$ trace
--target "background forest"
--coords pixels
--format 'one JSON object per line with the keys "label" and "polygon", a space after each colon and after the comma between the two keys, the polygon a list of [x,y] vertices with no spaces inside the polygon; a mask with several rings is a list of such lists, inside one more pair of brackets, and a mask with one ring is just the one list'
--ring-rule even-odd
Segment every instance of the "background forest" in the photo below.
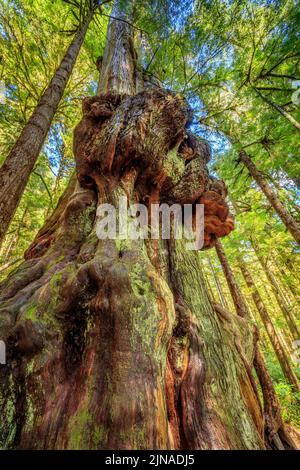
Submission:
{"label": "background forest", "polygon": [[[299,36],[300,10],[297,1],[266,0],[146,1],[135,2],[135,34],[143,45],[142,70],[149,78],[186,97],[194,111],[193,132],[208,140],[214,155],[209,164],[211,173],[224,180],[228,188],[229,205],[235,217],[235,229],[222,243],[232,270],[250,309],[253,321],[258,325],[266,361],[282,406],[284,420],[300,428],[300,391],[295,391],[283,373],[262,320],[266,315],[273,326],[295,374],[300,378],[300,356],[296,349],[300,347],[300,280],[299,246],[291,234],[288,216],[292,216],[294,222],[300,224],[300,161],[299,157],[300,103],[300,40]],[[0,0],[0,164],[2,164],[49,83],[76,31],[84,1],[76,0]],[[4,278],[22,262],[24,252],[55,207],[73,172],[75,166],[72,148],[73,129],[81,117],[81,99],[96,93],[98,79],[97,60],[102,55],[111,4],[107,2],[91,23],[46,140],[15,215],[0,249],[0,277]],[[200,253],[208,289],[212,300],[231,313],[234,306],[218,254],[214,248]],[[270,203],[270,191],[275,205]]]}

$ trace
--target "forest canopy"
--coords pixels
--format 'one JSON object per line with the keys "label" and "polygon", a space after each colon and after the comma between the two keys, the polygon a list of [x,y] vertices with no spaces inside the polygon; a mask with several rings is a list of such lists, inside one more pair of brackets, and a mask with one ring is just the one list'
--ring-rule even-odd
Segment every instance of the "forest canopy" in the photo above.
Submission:
{"label": "forest canopy", "polygon": [[[115,128],[105,123],[117,112],[128,117],[139,101],[132,98],[126,112],[123,96],[133,94],[123,90],[120,77],[119,98],[105,98],[110,102],[93,100],[105,82],[105,62],[108,56],[108,37],[118,49],[121,35],[130,36],[126,51],[131,53],[130,65],[123,70],[123,83],[132,68],[143,84],[136,96],[143,96],[141,109],[152,109],[156,120],[159,112],[174,113],[174,129],[170,127],[168,137],[157,137],[158,144],[168,146],[168,153],[183,148],[172,143],[184,133],[209,148],[210,157],[202,165],[205,194],[214,192],[214,182],[224,181],[219,199],[230,221],[234,219],[234,228],[212,236],[204,249],[195,255],[202,273],[203,288],[220,324],[226,323],[227,315],[244,317],[256,332],[266,367],[281,407],[282,418],[295,441],[299,442],[300,412],[300,260],[300,165],[299,148],[300,114],[300,9],[296,0],[155,0],[117,1],[118,11],[112,1],[74,0],[0,0],[0,178],[3,194],[0,198],[1,213],[0,280],[0,340],[2,324],[13,298],[18,299],[11,309],[17,316],[33,308],[26,320],[34,323],[40,304],[27,299],[48,283],[71,282],[67,271],[76,277],[71,244],[68,253],[65,246],[46,268],[37,265],[27,276],[28,263],[46,259],[58,240],[55,230],[62,232],[67,222],[55,218],[74,185],[76,168],[78,179],[85,191],[94,191],[90,178],[97,187],[96,194],[101,194],[99,179],[94,170],[81,178],[78,169],[77,148],[89,148],[90,128],[76,126],[91,110],[94,102],[107,112],[103,120],[107,132]],[[68,309],[77,308],[80,319],[84,317],[85,306],[101,309],[98,289],[102,281],[94,280],[93,287],[87,287],[82,299],[72,291],[73,301],[65,299]],[[145,118],[144,131],[135,135],[125,156],[121,152],[126,143],[125,137],[116,144],[126,170],[136,142],[143,140],[151,126]],[[199,448],[197,439],[187,444],[189,433],[183,438],[171,418],[174,406],[169,412],[174,448]],[[90,233],[82,235],[79,264],[90,260],[90,244],[95,248],[90,219],[84,222]],[[75,433],[72,438],[54,444],[49,437],[44,447],[93,448],[90,439],[83,443]],[[250,379],[263,409],[267,400],[257,368],[251,363]],[[81,320],[63,338],[64,343],[81,342],[84,346],[76,346],[76,354],[83,353],[88,328],[72,335]],[[224,448],[259,447],[250,431],[242,430],[247,437],[242,443],[229,436]],[[172,247],[169,264],[180,279],[192,271],[193,261],[185,270],[173,257],[180,249]],[[145,176],[138,185],[138,194],[152,195],[148,185],[151,178],[158,184],[151,170],[144,166]],[[19,422],[17,436],[8,444],[0,443],[0,447],[27,445],[25,428]],[[175,309],[183,309],[178,291],[190,292],[172,279]],[[141,273],[141,281],[132,287],[133,292],[140,289],[152,299],[153,293]],[[46,355],[35,364],[36,351],[25,360],[39,371],[47,360]],[[175,333],[170,341],[174,351],[183,348],[185,339]],[[290,446],[277,428],[280,444],[276,440],[265,447]],[[117,446],[101,427],[98,440]],[[57,301],[56,313],[63,309],[53,291],[47,301]],[[143,448],[137,433],[131,448]],[[146,318],[140,329],[155,330]],[[44,284],[38,284],[38,269],[43,270]],[[26,156],[34,149],[30,162],[25,169]],[[113,192],[115,182],[111,183],[103,193]],[[22,135],[33,115],[32,128]],[[7,187],[16,192],[10,202]],[[150,343],[142,339],[141,348],[146,350]],[[114,312],[122,327],[125,318]],[[159,275],[166,269],[161,257]],[[203,320],[203,331],[213,327]],[[213,360],[207,370],[218,370]],[[155,130],[159,135],[167,118]],[[189,310],[193,312],[192,301],[185,300]],[[86,282],[83,273],[76,287]],[[176,383],[180,374],[177,370],[172,380]],[[170,100],[177,112],[168,110]],[[91,210],[98,196],[92,196]],[[74,428],[80,418],[74,414]],[[137,301],[129,300],[138,311]],[[166,292],[165,284],[156,290]],[[119,170],[115,169],[114,178],[119,178]],[[24,290],[25,294],[21,301],[18,295]],[[42,111],[36,112],[41,104],[45,106]],[[122,253],[130,249],[123,244]],[[67,257],[70,265],[62,266]],[[64,271],[55,271],[61,264]],[[108,149],[112,141],[104,142]],[[173,194],[167,185],[166,193]],[[142,271],[135,271],[137,279]],[[109,289],[116,287],[112,281]]]}

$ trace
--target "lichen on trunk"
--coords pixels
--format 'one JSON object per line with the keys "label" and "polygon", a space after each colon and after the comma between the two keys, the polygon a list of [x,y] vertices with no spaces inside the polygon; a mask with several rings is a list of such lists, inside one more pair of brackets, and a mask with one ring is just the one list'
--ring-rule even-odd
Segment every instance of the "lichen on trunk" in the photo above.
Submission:
{"label": "lichen on trunk", "polygon": [[[77,179],[72,179],[57,208],[26,253],[26,260],[1,285],[0,312],[0,335],[7,343],[7,365],[1,368],[1,399],[0,444],[2,448],[37,449],[265,449],[262,411],[250,373],[254,358],[255,334],[247,320],[235,317],[224,319],[211,304],[206,293],[197,251],[188,251],[182,240],[142,239],[99,239],[96,234],[96,211],[99,204],[108,203],[117,208],[120,195],[127,198],[129,203],[140,202],[150,207],[152,203],[203,203],[205,208],[205,248],[213,246],[217,238],[228,234],[234,226],[225,201],[226,189],[223,183],[210,178],[206,166],[210,154],[208,145],[191,134],[187,128],[192,114],[183,96],[155,87],[133,94],[135,74],[130,75],[132,81],[124,91],[114,74],[119,61],[125,61],[130,69],[133,57],[132,47],[128,43],[122,56],[106,49],[102,65],[106,87],[95,96],[83,101],[83,119],[75,129],[74,140]],[[124,41],[130,41],[130,27],[122,20],[117,28]],[[110,21],[108,37],[114,37],[115,21]],[[113,47],[113,41],[108,41],[107,48]]]}

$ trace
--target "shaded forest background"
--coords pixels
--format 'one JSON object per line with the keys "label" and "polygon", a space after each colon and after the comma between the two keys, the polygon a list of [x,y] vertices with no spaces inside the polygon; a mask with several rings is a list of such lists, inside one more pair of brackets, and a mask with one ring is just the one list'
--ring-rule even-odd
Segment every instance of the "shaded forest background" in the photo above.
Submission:
{"label": "shaded forest background", "polygon": [[[178,1],[159,2],[149,0],[136,3],[134,24],[137,38],[143,45],[142,69],[145,74],[165,87],[182,94],[188,99],[195,116],[191,126],[193,131],[210,142],[214,156],[209,163],[211,173],[224,180],[228,187],[231,212],[235,215],[235,229],[223,242],[230,265],[251,310],[253,321],[258,325],[268,368],[283,408],[283,418],[300,428],[299,392],[295,392],[285,379],[258,312],[254,293],[259,293],[290,360],[295,373],[300,380],[300,368],[294,342],[300,329],[299,247],[240,158],[239,152],[244,149],[259,170],[262,177],[298,224],[300,220],[299,200],[300,196],[299,121],[300,55],[298,26],[300,14],[295,1]],[[5,95],[0,104],[0,164],[2,164],[57,68],[76,30],[80,13],[81,1],[43,0],[0,0],[0,81],[5,84]],[[73,130],[81,117],[81,102],[84,96],[95,94],[98,80],[97,59],[102,56],[110,8],[109,2],[94,19],[89,28],[78,58],[28,185],[0,250],[0,279],[4,278],[22,262],[23,254],[56,205],[75,169],[72,147]],[[212,300],[232,312],[234,307],[218,255],[212,250],[200,252],[207,285]],[[253,283],[247,283],[243,266],[250,272]],[[294,332],[287,324],[290,317],[294,323]]]}

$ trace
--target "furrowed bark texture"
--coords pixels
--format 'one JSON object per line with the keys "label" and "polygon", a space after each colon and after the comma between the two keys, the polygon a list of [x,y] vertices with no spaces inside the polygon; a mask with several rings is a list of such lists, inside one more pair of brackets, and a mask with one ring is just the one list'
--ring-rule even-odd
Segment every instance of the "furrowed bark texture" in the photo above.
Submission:
{"label": "furrowed bark texture", "polygon": [[[223,183],[209,178],[206,165],[210,153],[208,145],[188,132],[187,127],[192,113],[182,97],[161,89],[148,89],[135,95],[129,95],[133,83],[125,89],[115,83],[114,72],[133,62],[132,49],[126,46],[124,55],[107,52],[102,65],[107,85],[98,96],[84,100],[82,120],[75,130],[74,139],[77,179],[72,179],[55,212],[27,251],[25,262],[15,270],[1,286],[0,335],[7,344],[7,366],[1,367],[0,436],[2,448],[37,449],[265,449],[263,415],[251,375],[256,341],[253,329],[246,319],[224,316],[211,305],[207,295],[197,251],[188,251],[184,240],[162,240],[98,239],[95,229],[96,208],[103,202],[118,208],[120,196],[126,196],[130,203],[140,202],[146,205],[162,202],[180,204],[202,202],[205,207],[205,247],[210,247],[233,229],[233,222],[225,202],[226,190]],[[127,31],[127,23],[121,22]]]}
{"label": "furrowed bark texture", "polygon": [[[101,57],[101,63],[100,76],[97,94],[109,91],[114,91],[120,94],[135,94],[137,90],[137,72],[136,68],[137,54],[134,47],[132,29],[129,23],[130,15],[133,7],[129,1],[127,5],[128,12],[124,11],[124,6],[117,1],[114,4],[113,14],[109,21],[106,43],[103,59]],[[120,21],[115,21],[116,17]]]}
{"label": "furrowed bark texture", "polygon": [[0,245],[18,206],[28,181],[48,132],[52,121],[74,66],[93,14],[92,9],[86,19],[74,38],[53,78],[41,98],[37,106],[6,159],[0,170]]}

